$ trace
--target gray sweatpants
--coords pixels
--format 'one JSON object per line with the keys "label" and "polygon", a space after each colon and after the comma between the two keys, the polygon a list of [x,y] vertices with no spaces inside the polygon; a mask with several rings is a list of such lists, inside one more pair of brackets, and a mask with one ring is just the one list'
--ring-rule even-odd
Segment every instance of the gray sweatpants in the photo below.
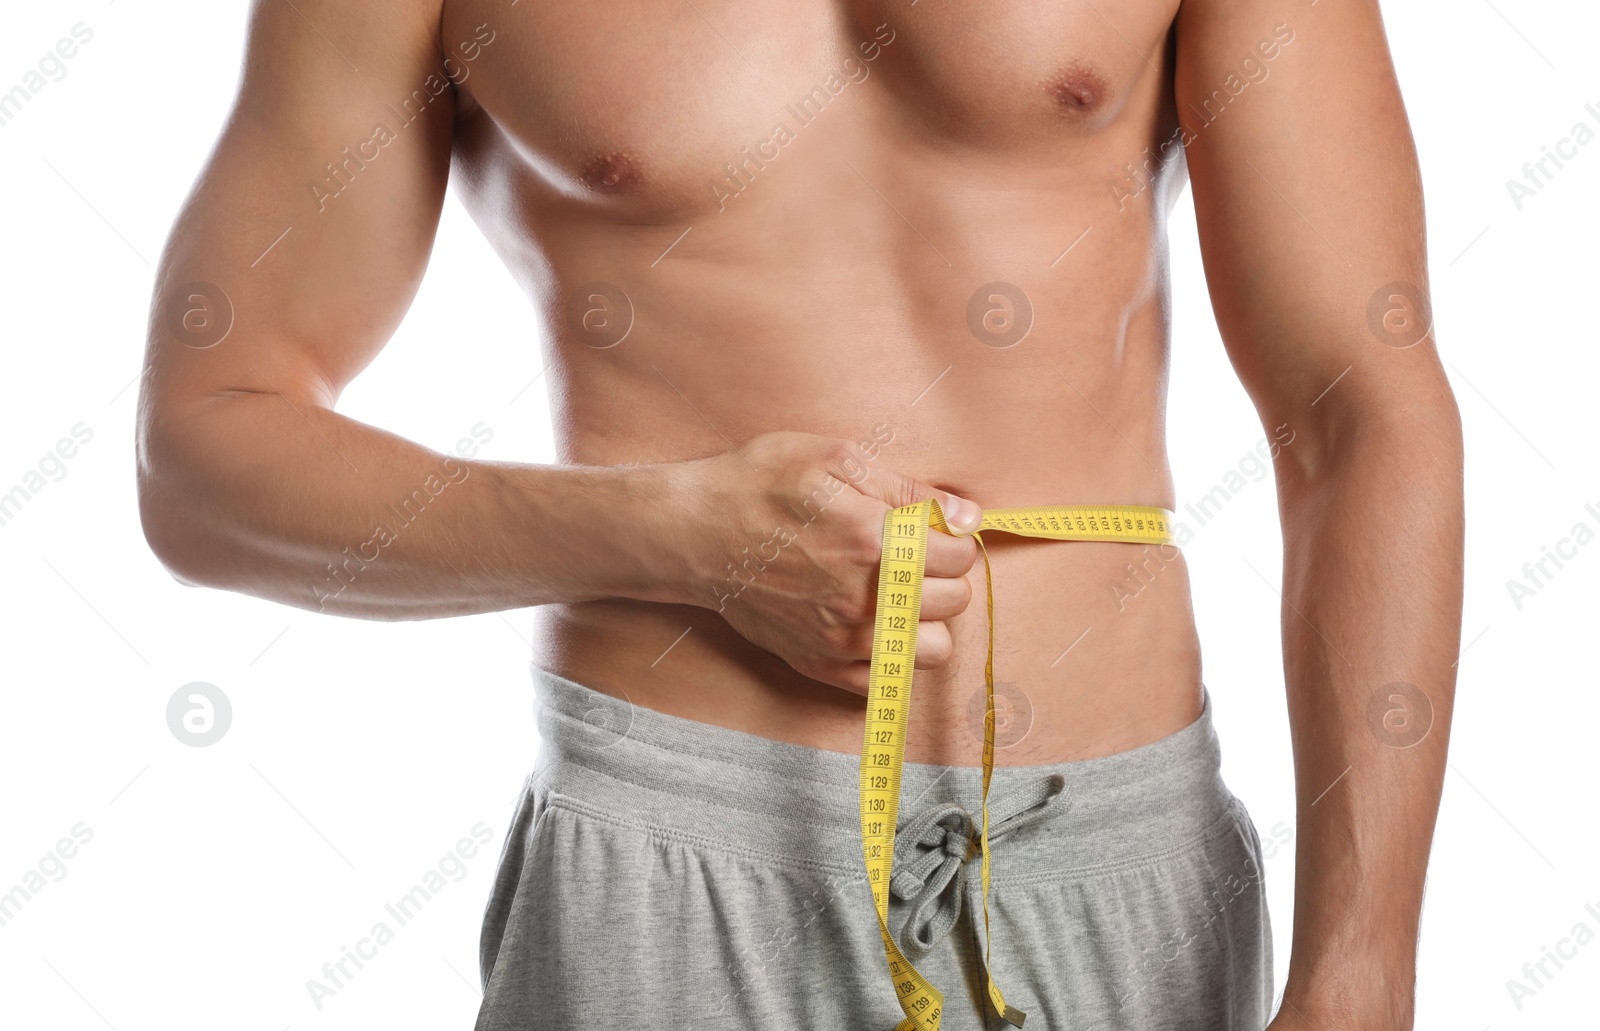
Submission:
{"label": "gray sweatpants", "polygon": [[[861,856],[857,757],[777,742],[635,707],[534,666],[542,747],[514,814],[483,923],[480,958],[485,993],[475,1031],[623,1031],[670,1028],[890,1031],[900,1020]],[[1208,692],[1204,712],[1191,726],[1147,746],[1090,761],[996,768],[990,792],[992,881],[989,904],[993,973],[1008,1002],[1027,1013],[1027,1031],[1134,1029],[1141,1031],[1262,1031],[1273,1003],[1271,940],[1259,839],[1247,811],[1223,784]],[[907,763],[904,772],[889,920],[903,953],[943,992],[945,1031],[1002,1028],[985,994],[978,856],[971,844],[981,789],[981,769]]]}

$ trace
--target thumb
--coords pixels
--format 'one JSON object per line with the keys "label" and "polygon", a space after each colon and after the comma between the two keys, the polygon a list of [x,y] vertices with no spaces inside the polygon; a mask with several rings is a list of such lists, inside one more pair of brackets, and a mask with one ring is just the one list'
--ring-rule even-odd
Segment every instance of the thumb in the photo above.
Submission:
{"label": "thumb", "polygon": [[962,533],[970,533],[981,525],[982,509],[977,503],[893,470],[879,467],[855,484],[858,491],[896,508],[930,499],[937,501],[946,521],[951,528]]}
{"label": "thumb", "polygon": [[929,487],[930,495],[938,501],[945,518],[950,527],[963,533],[970,533],[978,528],[982,521],[982,509],[977,503],[940,489]]}

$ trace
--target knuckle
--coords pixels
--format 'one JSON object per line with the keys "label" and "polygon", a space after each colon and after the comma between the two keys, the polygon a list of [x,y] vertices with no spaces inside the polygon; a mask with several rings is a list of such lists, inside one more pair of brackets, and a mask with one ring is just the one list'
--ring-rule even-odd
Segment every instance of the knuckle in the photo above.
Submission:
{"label": "knuckle", "polygon": [[864,518],[854,521],[850,545],[851,558],[857,565],[871,567],[879,561],[882,553],[882,528],[877,520]]}
{"label": "knuckle", "polygon": [[814,637],[819,646],[831,652],[837,652],[843,647],[849,636],[848,625],[852,620],[848,599],[840,598],[832,601],[823,611],[821,624],[817,627]]}
{"label": "knuckle", "polygon": [[843,622],[839,628],[844,635],[851,636],[854,627],[871,620],[874,613],[873,599],[868,591],[863,589],[852,592],[841,601],[840,612]]}
{"label": "knuckle", "polygon": [[815,657],[808,655],[800,655],[790,660],[790,664],[798,673],[816,680],[821,672],[821,665]]}
{"label": "knuckle", "polygon": [[855,443],[842,439],[828,439],[822,446],[822,458],[831,466],[838,466],[857,459],[857,449]]}
{"label": "knuckle", "polygon": [[918,481],[907,477],[901,477],[895,492],[895,507],[901,507],[918,503],[932,496],[931,492],[925,485]]}
{"label": "knuckle", "polygon": [[831,623],[824,623],[814,634],[814,645],[819,653],[836,654],[842,639],[842,635],[839,625]]}
{"label": "knuckle", "polygon": [[868,479],[870,468],[870,459],[855,442],[844,440],[838,440],[833,442],[830,458],[830,471],[837,479],[861,489]]}

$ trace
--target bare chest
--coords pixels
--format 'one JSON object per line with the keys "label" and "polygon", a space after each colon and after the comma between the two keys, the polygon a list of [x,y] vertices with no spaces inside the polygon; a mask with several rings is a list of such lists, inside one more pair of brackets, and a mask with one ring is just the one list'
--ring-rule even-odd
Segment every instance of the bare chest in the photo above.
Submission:
{"label": "bare chest", "polygon": [[1170,86],[1167,46],[1178,0],[1077,2],[924,0],[911,6],[879,0],[739,0],[631,0],[624,4],[588,4],[562,0],[445,0],[441,41],[453,60],[452,75],[476,118],[492,119],[496,146],[478,145],[516,162],[556,199],[657,213],[708,204],[741,166],[777,159],[803,138],[887,147],[910,139],[927,148],[1070,157],[1131,124],[1149,126]]}

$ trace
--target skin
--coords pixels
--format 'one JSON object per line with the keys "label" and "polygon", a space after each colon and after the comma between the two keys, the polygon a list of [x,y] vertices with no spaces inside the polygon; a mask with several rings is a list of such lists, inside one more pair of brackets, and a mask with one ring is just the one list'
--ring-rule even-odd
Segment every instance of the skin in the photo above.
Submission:
{"label": "skin", "polygon": [[[1432,339],[1397,347],[1387,283],[1411,284],[1413,306],[1428,293],[1417,160],[1375,4],[1244,0],[1023,7],[743,4],[722,9],[646,0],[616,19],[592,5],[474,0],[264,0],[253,7],[245,71],[235,108],[175,227],[159,269],[140,404],[139,505],[149,543],[177,579],[361,619],[417,619],[537,606],[539,664],[635,704],[800,744],[858,753],[880,532],[888,508],[929,497],[960,507],[1099,502],[1176,506],[1164,440],[1169,337],[1166,220],[1190,176],[1208,283],[1227,351],[1278,452],[1274,465],[1284,535],[1283,638],[1300,815],[1290,984],[1274,1028],[1410,1028],[1419,907],[1445,762],[1460,627],[1462,511],[1460,421]],[[1033,722],[998,763],[1041,763],[1115,753],[1174,733],[1200,714],[1201,657],[1182,557],[1151,566],[1131,546],[992,538],[998,676],[1026,696]],[[421,282],[448,180],[541,314],[558,453],[554,465],[457,460],[336,413],[340,392],[383,348]],[[973,540],[933,535],[908,759],[976,765],[987,626]],[[995,281],[1018,287],[1035,313],[1023,340],[1005,347],[968,322],[968,298]],[[803,123],[788,107],[842,69],[819,114]],[[392,504],[417,492],[419,517],[385,540]],[[220,344],[203,332],[225,293],[235,316]],[[1395,717],[1397,680],[1426,696]],[[1405,748],[1393,729],[1406,717],[1428,734]],[[748,549],[769,560],[732,580]]]}

